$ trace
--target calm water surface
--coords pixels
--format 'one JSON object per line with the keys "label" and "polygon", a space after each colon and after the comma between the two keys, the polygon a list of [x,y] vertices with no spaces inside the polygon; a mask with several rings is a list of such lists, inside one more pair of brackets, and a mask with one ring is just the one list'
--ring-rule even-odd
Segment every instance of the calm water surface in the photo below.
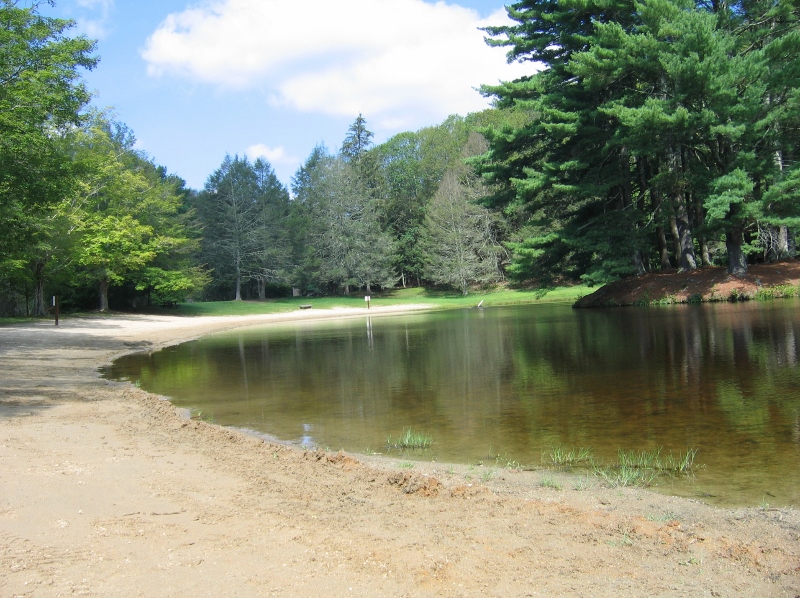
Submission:
{"label": "calm water surface", "polygon": [[407,427],[430,433],[435,446],[421,458],[467,463],[497,455],[535,466],[553,446],[591,447],[596,456],[613,461],[618,449],[664,448],[664,452],[698,448],[697,462],[704,465],[691,480],[664,483],[661,490],[724,504],[800,505],[800,370],[798,366],[800,301],[785,300],[743,304],[574,310],[567,306],[531,306],[443,312],[429,314],[273,325],[219,334],[153,353],[127,356],[106,370],[106,377],[140,381],[142,386],[221,424],[254,429],[284,440],[357,452],[369,449],[383,451],[387,434],[398,435]]}

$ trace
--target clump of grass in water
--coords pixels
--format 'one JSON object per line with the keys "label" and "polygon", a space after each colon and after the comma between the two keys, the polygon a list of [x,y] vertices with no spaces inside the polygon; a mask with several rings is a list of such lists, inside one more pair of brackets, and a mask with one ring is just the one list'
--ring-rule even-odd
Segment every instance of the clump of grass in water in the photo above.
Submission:
{"label": "clump of grass in water", "polygon": [[386,443],[389,448],[400,449],[425,449],[430,448],[432,441],[431,437],[427,434],[415,432],[411,428],[406,428],[401,436],[394,440],[391,435],[387,435]]}
{"label": "clump of grass in water", "polygon": [[665,456],[661,454],[662,448],[650,450],[628,451],[621,448],[618,452],[618,463],[609,465],[595,465],[595,474],[611,487],[630,486],[651,486],[660,475],[688,474],[692,471],[697,450],[692,448],[688,449],[685,453],[680,453],[676,456],[671,452]]}
{"label": "clump of grass in water", "polygon": [[550,463],[554,467],[567,470],[577,466],[583,466],[593,464],[593,459],[590,448],[574,448],[568,449],[564,447],[553,447],[549,453]]}
{"label": "clump of grass in water", "polygon": [[661,448],[649,450],[619,450],[616,463],[604,464],[595,460],[588,448],[574,448],[554,447],[549,454],[549,462],[546,466],[563,470],[571,470],[575,468],[589,469],[606,485],[612,487],[637,486],[650,486],[662,475],[690,474],[693,470],[697,450],[692,448],[683,453],[663,455]]}

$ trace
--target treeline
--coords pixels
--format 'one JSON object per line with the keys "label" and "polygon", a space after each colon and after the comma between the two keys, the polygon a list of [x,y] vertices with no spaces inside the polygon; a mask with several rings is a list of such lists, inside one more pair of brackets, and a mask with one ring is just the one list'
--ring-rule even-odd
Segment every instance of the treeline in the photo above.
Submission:
{"label": "treeline", "polygon": [[507,9],[515,24],[487,29],[490,44],[510,47],[509,59],[539,63],[526,78],[483,88],[496,107],[374,144],[366,119],[358,115],[338,150],[316,147],[285,188],[267,161],[228,155],[198,192],[135,149],[132,132],[105,114],[85,110],[89,96],[77,72],[95,66],[93,41],[65,35],[72,23],[39,15],[34,7],[20,8],[14,0],[1,0],[0,21],[0,314],[43,314],[53,293],[69,308],[132,308],[187,300],[264,298],[297,290],[303,295],[355,292],[413,285],[442,285],[467,293],[471,286],[504,280],[549,284],[555,279],[600,283],[653,270],[725,265],[737,275],[752,261],[792,258],[800,222],[800,135],[800,35],[797,6],[788,2],[690,2],[681,0],[516,2]]}
{"label": "treeline", "polygon": [[334,153],[322,146],[316,147],[292,179],[291,190],[283,187],[266,161],[229,156],[209,178],[203,191],[189,199],[203,236],[198,261],[207,266],[212,278],[202,297],[213,299],[264,298],[269,292],[286,293],[289,286],[304,294],[348,293],[357,288],[369,292],[401,285],[442,284],[467,292],[470,285],[501,280],[507,252],[501,244],[507,232],[502,218],[476,202],[487,194],[485,185],[465,160],[486,150],[485,140],[477,131],[500,124],[511,125],[527,117],[515,111],[492,110],[462,118],[454,115],[440,125],[398,135],[375,147],[366,121],[360,114],[350,127],[339,151]]}

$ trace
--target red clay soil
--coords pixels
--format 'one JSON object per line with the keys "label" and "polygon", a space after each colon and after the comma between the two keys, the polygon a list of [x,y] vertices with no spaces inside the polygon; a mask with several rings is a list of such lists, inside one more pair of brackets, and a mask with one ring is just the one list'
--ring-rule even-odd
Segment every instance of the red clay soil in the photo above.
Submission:
{"label": "red clay soil", "polygon": [[675,270],[624,279],[604,286],[576,302],[575,307],[600,307],[634,305],[642,305],[652,303],[676,303],[751,299],[760,291],[780,298],[790,293],[797,294],[800,283],[800,259],[790,259],[774,263],[751,265],[744,276],[730,275],[725,268],[705,267],[693,271],[680,273]]}

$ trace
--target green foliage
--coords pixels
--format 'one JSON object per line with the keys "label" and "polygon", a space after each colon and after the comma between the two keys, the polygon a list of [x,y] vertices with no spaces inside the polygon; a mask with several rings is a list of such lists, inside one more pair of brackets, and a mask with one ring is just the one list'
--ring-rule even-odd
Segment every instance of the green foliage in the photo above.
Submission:
{"label": "green foliage", "polygon": [[[800,214],[796,181],[798,98],[800,44],[797,10],[784,3],[712,4],[665,0],[591,2],[578,4],[518,1],[507,8],[512,25],[487,28],[490,45],[510,47],[509,59],[541,63],[541,70],[521,79],[483,88],[502,107],[528,112],[531,120],[485,131],[491,147],[476,163],[486,180],[497,187],[488,201],[525,225],[513,242],[510,275],[516,279],[541,278],[543,270],[580,274],[587,282],[598,283],[646,271],[652,254],[670,252],[662,231],[673,230],[674,260],[682,270],[697,267],[696,246],[705,250],[707,235],[725,236],[732,272],[746,268],[749,239],[763,223],[790,229],[784,238],[797,233]],[[784,243],[773,253],[785,258],[790,244]]]}

